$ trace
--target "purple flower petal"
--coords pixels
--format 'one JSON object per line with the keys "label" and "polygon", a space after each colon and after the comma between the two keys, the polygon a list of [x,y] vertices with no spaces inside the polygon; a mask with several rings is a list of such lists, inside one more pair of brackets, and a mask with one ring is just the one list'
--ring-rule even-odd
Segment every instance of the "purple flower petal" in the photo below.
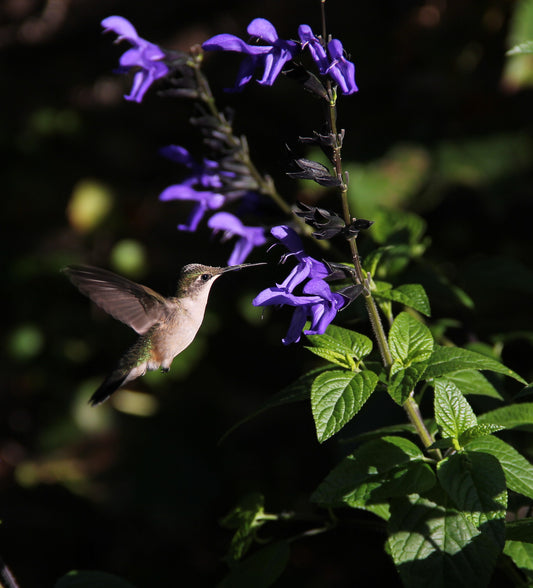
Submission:
{"label": "purple flower petal", "polygon": [[[282,341],[286,344],[299,341],[301,333],[308,319],[311,323],[309,329],[303,332],[307,334],[323,334],[328,326],[345,303],[345,299],[341,294],[333,293],[324,278],[330,274],[325,264],[305,254],[300,239],[294,230],[284,225],[273,227],[271,233],[287,247],[298,260],[298,264],[293,268],[283,283],[264,290],[257,295],[253,301],[253,305],[257,306],[278,305],[287,305],[295,307],[288,333]],[[302,289],[303,295],[297,295],[292,292],[296,287],[307,279]]]}
{"label": "purple flower petal", "polygon": [[111,31],[115,32],[118,36],[118,41],[125,39],[135,43],[139,37],[135,28],[128,20],[120,16],[110,16],[101,21],[101,24],[104,28],[104,32]]}
{"label": "purple flower petal", "polygon": [[121,67],[127,70],[134,68],[139,68],[135,75],[131,92],[123,97],[128,100],[140,103],[148,89],[154,81],[165,76],[169,73],[169,67],[162,61],[166,56],[165,52],[156,45],[147,41],[139,36],[136,30],[128,20],[119,16],[112,16],[104,19],[101,23],[105,31],[114,31],[118,36],[117,41],[127,40],[133,47],[126,51],[119,60]]}
{"label": "purple flower petal", "polygon": [[303,246],[302,242],[300,238],[294,230],[284,225],[280,225],[272,228],[270,233],[285,246],[290,251],[294,253],[303,253]]}
{"label": "purple flower petal", "polygon": [[218,34],[201,44],[204,50],[223,50],[243,53],[246,57],[241,64],[233,91],[240,91],[252,79],[254,71],[259,67],[263,67],[263,74],[258,83],[265,85],[272,85],[283,68],[286,62],[295,56],[299,48],[295,42],[280,39],[274,26],[264,18],[258,18],[251,21],[247,28],[248,33],[266,43],[268,45],[251,45],[231,34]]}
{"label": "purple flower petal", "polygon": [[328,69],[328,73],[340,87],[343,94],[348,95],[358,91],[358,88],[355,81],[355,67],[353,63],[345,58],[342,44],[338,39],[333,39],[328,44],[328,51],[331,58],[332,62]]}
{"label": "purple flower petal", "polygon": [[254,247],[262,245],[267,241],[262,227],[250,227],[246,226],[235,216],[226,212],[221,212],[213,215],[208,222],[208,226],[216,231],[220,230],[224,231],[224,240],[228,239],[236,235],[240,237],[236,242],[234,249],[228,261],[228,265],[238,265],[244,262]]}
{"label": "purple flower petal", "polygon": [[160,154],[169,159],[184,165],[188,167],[192,167],[195,165],[195,161],[187,149],[178,145],[167,145],[169,146],[162,147],[159,151]]}
{"label": "purple flower petal", "polygon": [[268,53],[272,48],[265,46],[250,45],[235,35],[229,34],[218,34],[209,39],[202,44],[202,48],[205,50],[219,50],[244,53],[250,55],[262,55]]}
{"label": "purple flower petal", "polygon": [[282,340],[283,345],[288,345],[292,343],[296,343],[300,341],[302,331],[307,321],[307,314],[306,309],[301,307],[297,307],[294,312],[286,335]]}
{"label": "purple flower petal", "polygon": [[302,43],[302,48],[308,48],[312,57],[319,69],[319,73],[322,75],[326,74],[329,64],[326,52],[320,41],[313,33],[312,29],[308,25],[302,24],[298,30],[299,36]]}
{"label": "purple flower petal", "polygon": [[263,18],[256,18],[250,22],[247,28],[247,31],[250,36],[256,37],[272,45],[279,39],[277,32],[273,24],[267,20]]}

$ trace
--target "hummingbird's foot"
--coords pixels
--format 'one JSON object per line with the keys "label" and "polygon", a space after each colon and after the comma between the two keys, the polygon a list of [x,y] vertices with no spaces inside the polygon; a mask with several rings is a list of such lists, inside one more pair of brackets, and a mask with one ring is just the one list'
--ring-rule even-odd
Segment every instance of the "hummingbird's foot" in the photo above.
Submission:
{"label": "hummingbird's foot", "polygon": [[164,373],[168,373],[170,368],[168,367],[161,367],[161,372]]}

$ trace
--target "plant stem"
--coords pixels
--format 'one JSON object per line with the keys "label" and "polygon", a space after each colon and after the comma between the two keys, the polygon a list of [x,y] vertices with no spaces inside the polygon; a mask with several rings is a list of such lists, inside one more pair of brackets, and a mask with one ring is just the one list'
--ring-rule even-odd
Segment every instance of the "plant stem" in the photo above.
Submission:
{"label": "plant stem", "polygon": [[0,558],[0,586],[3,588],[19,588],[19,587],[13,575],[10,570],[1,557]]}
{"label": "plant stem", "polygon": [[[393,359],[389,347],[387,338],[376,303],[366,283],[364,271],[362,268],[356,242],[356,238],[352,237],[349,241],[350,250],[355,270],[356,279],[363,287],[363,294],[369,319],[381,356],[384,367],[389,371],[393,363]],[[332,91],[331,84],[328,82],[328,92],[331,98],[329,103],[328,120],[332,134],[334,138],[332,159],[337,177],[340,181],[340,190],[344,221],[348,226],[353,221],[350,210],[348,198],[348,186],[344,179],[341,156],[342,142],[342,136],[338,131],[336,121],[336,97]],[[418,405],[411,395],[404,403],[403,407],[410,421],[415,428],[423,444],[427,448],[435,441],[426,427]],[[440,450],[432,450],[437,458],[442,459]]]}

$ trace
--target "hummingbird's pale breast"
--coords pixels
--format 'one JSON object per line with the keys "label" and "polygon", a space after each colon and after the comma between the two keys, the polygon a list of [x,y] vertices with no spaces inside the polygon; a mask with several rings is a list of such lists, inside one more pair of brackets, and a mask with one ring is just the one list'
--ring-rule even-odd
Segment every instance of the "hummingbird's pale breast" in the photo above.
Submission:
{"label": "hummingbird's pale breast", "polygon": [[151,370],[161,368],[165,370],[169,369],[173,359],[192,343],[202,324],[209,292],[208,287],[193,298],[187,297],[179,299],[171,298],[167,300],[168,307],[172,309],[167,316],[166,320],[153,328],[151,336],[151,365],[146,366]]}

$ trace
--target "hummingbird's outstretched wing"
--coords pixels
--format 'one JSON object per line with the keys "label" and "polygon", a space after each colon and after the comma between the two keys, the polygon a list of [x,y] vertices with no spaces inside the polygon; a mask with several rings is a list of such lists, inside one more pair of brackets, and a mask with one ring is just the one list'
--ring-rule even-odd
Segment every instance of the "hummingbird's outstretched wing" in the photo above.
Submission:
{"label": "hummingbird's outstretched wing", "polygon": [[75,286],[101,308],[115,318],[123,322],[140,334],[144,334],[170,310],[164,297],[148,287],[136,283],[109,271],[90,266],[72,265],[63,269]]}

